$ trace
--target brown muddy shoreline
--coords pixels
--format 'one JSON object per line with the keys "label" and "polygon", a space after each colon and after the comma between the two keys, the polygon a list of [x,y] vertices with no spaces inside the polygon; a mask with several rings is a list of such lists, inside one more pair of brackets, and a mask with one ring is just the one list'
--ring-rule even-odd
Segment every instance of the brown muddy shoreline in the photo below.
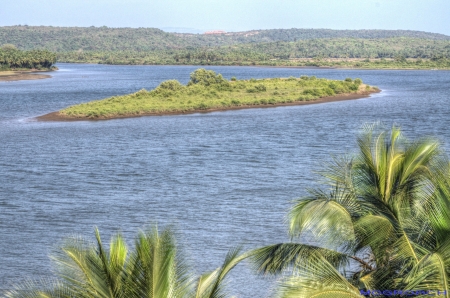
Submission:
{"label": "brown muddy shoreline", "polygon": [[42,71],[34,70],[36,71],[12,71],[0,72],[0,82],[16,81],[25,80],[33,80],[50,78],[52,77],[51,75],[41,74],[37,74],[33,72],[44,72]]}
{"label": "brown muddy shoreline", "polygon": [[208,113],[212,112],[260,108],[270,108],[284,106],[290,106],[305,105],[316,104],[357,99],[370,97],[370,94],[382,92],[378,90],[376,91],[332,96],[328,97],[324,97],[313,101],[301,101],[289,103],[267,104],[228,107],[204,110],[195,110],[183,112],[157,112],[136,114],[122,115],[107,117],[92,118],[82,117],[72,117],[59,114],[59,111],[49,113],[35,118],[37,121],[95,121],[116,119],[141,117],[148,116],[157,116],[182,115],[200,113]]}

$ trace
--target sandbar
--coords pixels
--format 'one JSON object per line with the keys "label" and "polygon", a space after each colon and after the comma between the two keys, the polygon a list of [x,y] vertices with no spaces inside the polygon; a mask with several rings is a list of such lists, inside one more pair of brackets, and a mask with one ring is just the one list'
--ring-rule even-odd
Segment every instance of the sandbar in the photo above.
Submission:
{"label": "sandbar", "polygon": [[0,82],[12,81],[27,80],[33,80],[51,78],[51,76],[50,75],[42,74],[36,74],[29,71],[1,71],[0,74]]}

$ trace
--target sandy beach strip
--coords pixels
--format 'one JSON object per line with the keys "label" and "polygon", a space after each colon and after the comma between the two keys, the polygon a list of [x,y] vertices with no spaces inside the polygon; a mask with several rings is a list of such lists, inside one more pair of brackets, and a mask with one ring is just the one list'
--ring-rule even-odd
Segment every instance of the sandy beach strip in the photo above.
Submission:
{"label": "sandy beach strip", "polygon": [[42,79],[51,78],[51,76],[50,75],[42,74],[36,74],[29,71],[1,71],[0,74],[0,82],[14,81],[27,80],[31,80]]}

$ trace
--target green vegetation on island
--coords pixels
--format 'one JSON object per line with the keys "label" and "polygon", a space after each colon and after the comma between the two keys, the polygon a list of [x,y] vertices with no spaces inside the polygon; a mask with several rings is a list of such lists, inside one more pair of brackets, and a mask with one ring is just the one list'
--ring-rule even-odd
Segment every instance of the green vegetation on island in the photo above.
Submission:
{"label": "green vegetation on island", "polygon": [[155,28],[61,27],[29,26],[0,27],[0,44],[13,44],[23,50],[47,49],[56,53],[58,62],[136,65],[242,65],[326,67],[406,69],[450,69],[450,37],[446,35],[416,31],[396,30],[339,30],[317,29],[290,29],[256,30],[241,32],[232,32],[220,34],[202,34],[168,33]]}
{"label": "green vegetation on island", "polygon": [[254,249],[240,254],[238,250],[231,250],[222,266],[199,277],[185,270],[185,261],[177,252],[173,235],[168,229],[159,234],[156,229],[140,233],[136,239],[134,249],[129,251],[120,234],[112,238],[108,249],[102,243],[97,230],[95,244],[88,244],[78,238],[70,239],[52,256],[57,268],[57,279],[29,282],[5,293],[7,298],[54,297],[116,297],[181,298],[200,297],[204,298],[231,297],[224,287],[225,276],[241,261],[248,260],[257,273],[279,277],[273,297],[288,298],[318,298],[436,296],[448,297],[450,290],[450,163],[438,141],[432,138],[422,138],[412,141],[405,139],[397,127],[390,131],[368,124],[357,139],[358,149],[355,155],[334,158],[332,162],[325,164],[321,172],[322,187],[308,191],[309,195],[296,201],[289,211],[288,220],[291,242],[276,244]]}
{"label": "green vegetation on island", "polygon": [[233,77],[230,82],[212,70],[198,69],[191,74],[189,83],[185,86],[175,80],[164,81],[154,90],[148,91],[144,89],[130,95],[116,96],[102,100],[94,101],[73,106],[60,111],[58,115],[73,118],[108,118],[154,114],[179,113],[213,110],[224,110],[232,108],[282,104],[313,101],[323,97],[328,97],[336,95],[355,94],[367,94],[377,89],[363,84],[361,80],[348,78],[344,81],[323,79],[308,76],[284,78],[237,80]]}
{"label": "green vegetation on island", "polygon": [[52,69],[53,65],[56,61],[56,54],[50,52],[46,50],[32,50],[26,51],[18,50],[14,45],[8,44],[4,44],[0,49],[0,71],[19,70],[27,70],[31,69],[42,70],[48,70]]}

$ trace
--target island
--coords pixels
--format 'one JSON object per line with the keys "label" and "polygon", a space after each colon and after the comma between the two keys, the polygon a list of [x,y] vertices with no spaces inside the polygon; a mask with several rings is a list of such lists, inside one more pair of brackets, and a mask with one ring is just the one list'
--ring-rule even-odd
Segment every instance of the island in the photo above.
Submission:
{"label": "island", "polygon": [[304,76],[298,77],[238,80],[234,77],[229,80],[211,70],[198,69],[190,74],[190,81],[186,86],[175,80],[170,80],[163,82],[157,87],[150,91],[144,89],[128,95],[115,96],[101,100],[97,100],[72,106],[65,109],[38,117],[38,120],[56,121],[69,120],[98,120],[156,115],[168,115],[241,109],[248,108],[270,107],[286,105],[296,105],[318,103],[366,97],[375,92],[379,92],[379,88],[363,84],[362,79],[355,79],[347,78],[343,81]]}

